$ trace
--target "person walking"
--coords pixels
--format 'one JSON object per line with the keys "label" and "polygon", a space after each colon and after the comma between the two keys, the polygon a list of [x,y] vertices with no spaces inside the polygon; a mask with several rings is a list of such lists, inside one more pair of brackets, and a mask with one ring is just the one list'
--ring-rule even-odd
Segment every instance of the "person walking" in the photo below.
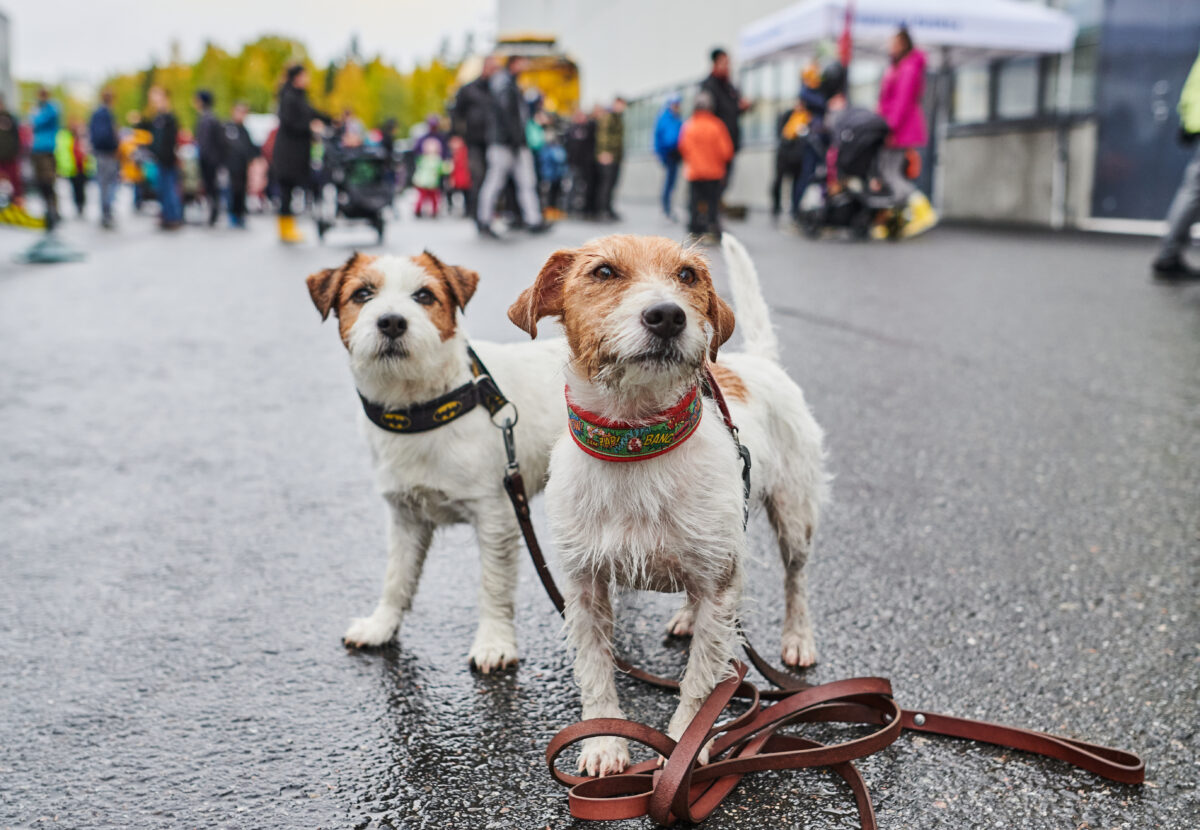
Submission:
{"label": "person walking", "polygon": [[487,148],[494,111],[489,84],[491,77],[501,68],[495,55],[489,55],[484,58],[480,76],[460,88],[452,108],[452,122],[455,133],[466,143],[467,167],[465,174],[470,183],[465,192],[466,215],[475,219],[478,212],[479,192],[486,175],[487,163]]}
{"label": "person walking", "polygon": [[681,95],[671,93],[657,119],[654,134],[654,150],[664,168],[665,173],[661,199],[663,213],[666,218],[673,220],[672,200],[677,178],[679,164],[681,159],[678,148],[680,132],[682,127],[681,112]]}
{"label": "person walking", "polygon": [[230,122],[224,126],[224,159],[229,181],[228,200],[228,209],[231,227],[245,229],[247,189],[250,163],[259,156],[260,150],[254,143],[244,124],[249,108],[245,102],[237,102],[232,109]]}
{"label": "person walking", "polygon": [[775,174],[772,186],[772,217],[777,220],[782,211],[782,195],[784,180],[790,178],[792,184],[789,205],[789,216],[793,222],[799,221],[801,201],[805,192],[812,181],[824,150],[823,123],[826,103],[819,91],[802,81],[802,89],[791,110],[780,115],[776,126],[777,146],[775,162]]}
{"label": "person walking", "polygon": [[685,165],[685,175],[689,184],[689,233],[711,242],[720,241],[719,203],[723,182],[735,153],[735,147],[724,121],[715,114],[713,98],[708,92],[699,92],[696,97],[693,114],[682,126],[678,149]]}
{"label": "person walking", "polygon": [[49,90],[43,86],[37,93],[37,104],[31,119],[32,132],[31,159],[35,184],[45,204],[45,219],[47,231],[52,231],[59,219],[56,185],[57,181],[57,165],[55,154],[60,126],[60,112],[57,104],[51,100]]}
{"label": "person walking", "polygon": [[3,94],[0,94],[0,180],[8,183],[8,198],[0,202],[10,202],[19,206],[23,203],[23,192],[20,159],[22,147],[20,132],[20,122],[16,115],[7,108]]}
{"label": "person walking", "polygon": [[442,145],[436,136],[428,135],[421,140],[420,152],[415,161],[412,183],[419,193],[414,210],[414,218],[422,218],[424,210],[428,205],[432,219],[438,217],[442,179],[449,164],[442,158]]}
{"label": "person walking", "polygon": [[600,218],[605,221],[618,221],[619,217],[613,206],[615,191],[623,158],[624,136],[623,114],[626,108],[626,101],[618,95],[607,111],[603,111],[597,123],[596,134],[597,193],[596,208]]}
{"label": "person walking", "polygon": [[510,175],[514,183],[519,208],[527,230],[532,233],[545,232],[549,227],[542,217],[536,189],[536,176],[533,157],[526,142],[526,126],[529,116],[527,104],[515,79],[525,67],[526,60],[518,56],[510,56],[504,69],[498,69],[489,79],[493,115],[489,122],[490,131],[487,152],[487,170],[479,195],[477,222],[479,233],[484,237],[498,238],[492,226],[498,197]]}
{"label": "person walking", "polygon": [[330,116],[312,107],[306,95],[310,80],[309,73],[303,65],[295,64],[287,69],[285,81],[278,94],[278,109],[279,127],[274,144],[271,169],[280,190],[279,227],[279,240],[286,243],[301,243],[304,238],[297,228],[292,204],[294,192],[298,189],[307,194],[312,184],[312,163],[313,121],[319,121],[327,125],[332,122]]}
{"label": "person walking", "polygon": [[877,112],[888,122],[890,134],[879,158],[880,176],[898,202],[904,205],[908,215],[900,236],[911,237],[926,232],[937,224],[938,218],[929,201],[915,186],[906,174],[910,156],[927,143],[927,126],[921,103],[924,94],[927,59],[922,51],[915,48],[907,28],[902,25],[892,38],[889,47],[890,63],[882,78]]}
{"label": "person walking", "polygon": [[82,127],[77,121],[73,120],[68,126],[60,129],[56,143],[56,163],[58,175],[68,181],[71,187],[77,218],[83,218],[86,210],[86,186],[88,178],[87,156]]}
{"label": "person walking", "polygon": [[462,137],[456,134],[451,136],[449,143],[451,154],[451,172],[449,178],[449,190],[447,196],[447,213],[452,212],[455,195],[461,198],[465,217],[471,217],[469,196],[473,183],[471,176],[470,159],[468,146]]}
{"label": "person walking", "polygon": [[1160,243],[1152,267],[1155,277],[1168,281],[1175,281],[1200,279],[1200,271],[1187,266],[1182,255],[1190,239],[1190,228],[1200,217],[1200,56],[1198,56],[1191,69],[1184,84],[1177,107],[1180,120],[1179,137],[1181,144],[1195,148],[1167,214],[1167,230]]}
{"label": "person walking", "polygon": [[570,177],[570,184],[568,198],[568,213],[580,217],[590,217],[594,211],[595,123],[583,110],[576,110],[572,115],[565,139],[565,146]]}
{"label": "person walking", "polygon": [[120,162],[118,158],[119,136],[112,108],[114,97],[112,89],[104,89],[101,93],[101,103],[93,112],[89,120],[88,131],[90,145],[95,158],[97,183],[98,183],[101,212],[101,226],[106,229],[114,228],[113,206],[120,184]]}
{"label": "person walking", "polygon": [[195,139],[198,155],[200,176],[205,197],[209,210],[208,226],[215,226],[220,212],[220,171],[224,163],[224,127],[213,111],[214,101],[212,93],[206,89],[201,89],[195,94],[194,104],[199,112],[199,116],[195,130]]}
{"label": "person walking", "polygon": [[[719,47],[712,50],[710,54],[711,65],[710,74],[701,82],[700,90],[709,93],[712,103],[712,113],[723,122],[733,143],[735,158],[742,145],[742,136],[740,126],[740,115],[750,107],[750,102],[742,97],[731,79],[731,61],[725,49]],[[731,158],[726,168],[726,172],[720,187],[722,201],[734,168],[734,159]]]}
{"label": "person walking", "polygon": [[183,208],[180,189],[180,173],[177,147],[179,136],[179,125],[165,89],[160,86],[155,86],[150,89],[148,97],[154,114],[150,124],[152,137],[149,149],[158,170],[157,189],[160,206],[160,228],[164,230],[175,230],[182,226],[183,218]]}

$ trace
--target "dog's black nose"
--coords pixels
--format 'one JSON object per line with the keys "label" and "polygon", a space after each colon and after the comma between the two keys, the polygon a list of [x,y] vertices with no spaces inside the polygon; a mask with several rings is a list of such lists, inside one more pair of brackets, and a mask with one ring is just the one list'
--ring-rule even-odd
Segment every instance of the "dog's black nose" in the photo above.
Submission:
{"label": "dog's black nose", "polygon": [[386,337],[394,339],[400,337],[407,330],[407,322],[404,317],[396,314],[387,314],[378,318],[377,323],[377,327]]}
{"label": "dog's black nose", "polygon": [[646,328],[653,334],[661,338],[666,339],[676,336],[683,330],[686,324],[686,313],[678,304],[671,302],[660,302],[642,311],[642,321]]}

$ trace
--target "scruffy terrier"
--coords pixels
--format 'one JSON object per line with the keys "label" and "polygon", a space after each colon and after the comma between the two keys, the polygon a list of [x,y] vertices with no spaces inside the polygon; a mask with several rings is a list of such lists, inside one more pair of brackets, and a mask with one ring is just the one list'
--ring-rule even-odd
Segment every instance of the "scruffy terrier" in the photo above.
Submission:
{"label": "scruffy terrier", "polygon": [[[569,433],[553,447],[546,496],[547,515],[566,575],[568,636],[575,651],[574,673],[582,692],[583,718],[622,717],[615,685],[611,643],[615,617],[611,593],[616,587],[686,594],[685,602],[668,624],[671,634],[693,636],[679,702],[667,733],[677,740],[714,687],[727,674],[738,643],[737,618],[747,544],[743,524],[743,480],[736,444],[715,402],[703,394],[706,366],[716,378],[753,459],[752,504],[764,506],[777,537],[784,565],[786,613],[782,638],[782,660],[792,666],[808,666],[817,659],[804,572],[827,487],[822,434],[799,388],[779,365],[777,343],[752,261],[741,244],[726,233],[723,245],[747,350],[716,358],[734,328],[734,312],[716,293],[704,258],[694,250],[658,237],[612,236],[551,255],[531,285],[508,311],[511,321],[535,337],[539,320],[548,316],[562,320],[568,344],[567,391]],[[578,767],[595,776],[619,772],[630,763],[625,739],[598,736],[584,742]]]}
{"label": "scruffy terrier", "polygon": [[353,255],[345,264],[314,273],[306,280],[313,301],[324,319],[334,312],[356,386],[363,400],[362,429],[371,451],[377,487],[389,507],[388,559],[380,601],[371,615],[353,620],[343,638],[352,647],[378,646],[393,640],[412,601],[435,528],[448,524],[469,522],[476,530],[481,557],[480,620],[468,660],[484,674],[518,661],[513,615],[521,534],[503,485],[506,457],[501,434],[490,421],[491,389],[478,384],[481,360],[502,392],[520,409],[515,442],[526,486],[532,491],[543,487],[551,446],[562,430],[564,345],[561,339],[540,344],[501,345],[468,341],[459,315],[475,292],[479,275],[469,269],[446,265],[427,252],[415,257]]}

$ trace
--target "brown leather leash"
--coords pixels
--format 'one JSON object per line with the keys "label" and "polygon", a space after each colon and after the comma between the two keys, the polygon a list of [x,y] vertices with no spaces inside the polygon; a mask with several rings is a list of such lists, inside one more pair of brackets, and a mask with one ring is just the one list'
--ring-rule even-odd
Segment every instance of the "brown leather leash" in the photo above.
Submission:
{"label": "brown leather leash", "polygon": [[[735,662],[732,675],[716,686],[678,742],[646,724],[615,718],[598,718],[575,723],[557,732],[545,750],[551,776],[569,788],[569,806],[572,817],[590,820],[617,820],[647,815],[660,825],[703,822],[747,773],[773,770],[828,767],[851,786],[862,830],[876,830],[877,822],[866,783],[852,762],[888,747],[906,730],[960,738],[1028,752],[1060,760],[1115,782],[1140,785],[1144,779],[1144,761],[1133,753],[1037,731],[916,710],[904,710],[896,703],[889,679],[874,677],[851,678],[813,686],[769,664],[743,636],[743,647],[750,662],[776,689],[761,689],[745,680],[747,665]],[[642,744],[666,760],[648,760],[629,767],[624,773],[595,778],[564,774],[555,763],[566,748],[590,737],[617,736]],[[533,528],[526,489],[516,459],[513,438],[514,418],[497,424],[503,431],[509,461],[504,481],[538,578],[561,616],[566,605],[549,569]],[[815,721],[878,727],[862,736],[832,745],[777,731],[782,727]],[[708,372],[705,382],[738,446],[747,476],[750,464],[716,380]],[[647,684],[677,691],[678,681],[647,672],[614,655],[618,669]],[[723,723],[716,722],[734,698],[748,700],[747,711]],[[711,740],[710,762],[698,766],[698,755]]]}

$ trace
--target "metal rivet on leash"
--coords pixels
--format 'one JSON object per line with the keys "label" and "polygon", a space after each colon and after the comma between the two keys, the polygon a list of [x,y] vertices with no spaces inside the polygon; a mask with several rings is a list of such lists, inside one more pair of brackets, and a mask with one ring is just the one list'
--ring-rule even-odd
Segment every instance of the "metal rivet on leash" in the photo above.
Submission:
{"label": "metal rivet on leash", "polygon": [[926,720],[925,716],[922,714],[916,714],[913,718],[913,723],[917,726],[922,726],[925,724]]}

